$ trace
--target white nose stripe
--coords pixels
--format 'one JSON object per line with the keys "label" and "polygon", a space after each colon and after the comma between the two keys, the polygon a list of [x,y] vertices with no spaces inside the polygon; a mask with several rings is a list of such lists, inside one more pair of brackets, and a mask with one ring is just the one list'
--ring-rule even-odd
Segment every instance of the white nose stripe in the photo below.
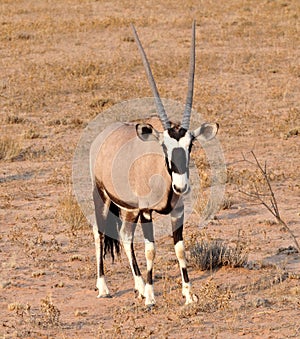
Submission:
{"label": "white nose stripe", "polygon": [[172,182],[173,186],[177,187],[178,189],[183,190],[183,189],[188,187],[189,181],[188,183],[188,178],[186,172],[185,174],[181,174],[175,173],[173,171],[172,176]]}
{"label": "white nose stripe", "polygon": [[180,188],[185,186],[187,182],[187,176],[186,174],[182,174],[174,173],[173,171],[172,176],[172,180],[173,184]]}

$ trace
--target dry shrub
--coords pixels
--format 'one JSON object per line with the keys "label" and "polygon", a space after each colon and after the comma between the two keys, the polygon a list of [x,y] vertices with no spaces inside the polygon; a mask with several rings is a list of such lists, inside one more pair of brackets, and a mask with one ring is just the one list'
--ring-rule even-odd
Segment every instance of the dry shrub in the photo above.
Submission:
{"label": "dry shrub", "polygon": [[71,127],[75,128],[78,127],[82,127],[82,126],[84,123],[82,119],[77,118],[73,118],[71,119],[69,125],[70,123]]}
{"label": "dry shrub", "polygon": [[20,117],[17,115],[8,115],[5,120],[6,123],[9,124],[19,124],[24,123],[25,120],[21,117]]}
{"label": "dry shrub", "polygon": [[225,196],[222,203],[221,208],[223,210],[227,210],[231,208],[234,203],[232,197],[228,196]]}
{"label": "dry shrub", "polygon": [[90,108],[95,109],[100,112],[101,111],[110,107],[114,104],[114,100],[110,98],[96,98],[92,100],[92,101],[89,105]]}
{"label": "dry shrub", "polygon": [[254,182],[248,191],[241,190],[239,191],[249,198],[253,202],[258,202],[264,206],[276,219],[277,222],[289,233],[295,244],[299,253],[300,251],[300,245],[297,238],[292,230],[285,221],[281,218],[281,213],[278,206],[277,199],[273,190],[271,183],[271,173],[267,167],[266,160],[264,164],[261,164],[253,150],[250,153],[254,160],[249,160],[243,155],[245,162],[249,165],[256,166],[258,174],[262,181],[258,183]]}
{"label": "dry shrub", "polygon": [[196,267],[202,270],[211,270],[222,266],[237,267],[241,267],[245,266],[247,262],[248,252],[244,245],[239,242],[233,247],[228,246],[224,241],[220,240],[210,240],[208,241],[203,239],[199,242],[193,244],[190,250],[190,254],[192,261]]}
{"label": "dry shrub", "polygon": [[46,326],[50,325],[51,326],[55,325],[59,325],[60,310],[52,303],[51,298],[47,296],[45,299],[41,299],[40,309],[43,315],[43,325]]}
{"label": "dry shrub", "polygon": [[30,313],[29,312],[31,307],[27,302],[26,304],[18,302],[16,302],[8,304],[8,309],[9,311],[13,311],[19,316],[23,318],[25,314],[26,315]]}
{"label": "dry shrub", "polygon": [[27,303],[22,303],[18,302],[10,303],[7,307],[9,311],[14,312],[20,318],[23,325],[30,325],[31,327],[36,325],[43,328],[47,328],[60,325],[60,311],[57,306],[53,304],[51,299],[48,295],[45,299],[41,299],[40,304],[40,312],[31,312],[31,305]]}
{"label": "dry shrub", "polygon": [[27,130],[24,133],[24,138],[27,139],[35,139],[40,137],[41,136],[39,132],[31,128]]}
{"label": "dry shrub", "polygon": [[59,118],[61,119],[55,119],[51,120],[46,123],[49,126],[57,126],[66,125],[68,124],[67,119],[63,118]]}
{"label": "dry shrub", "polygon": [[21,147],[19,143],[14,139],[10,137],[5,136],[5,137],[0,138],[0,160],[12,160],[21,154]]}
{"label": "dry shrub", "polygon": [[73,196],[71,192],[68,192],[64,197],[59,200],[58,214],[66,223],[70,225],[71,230],[70,228],[72,234],[75,235],[77,231],[81,230],[87,227],[87,223],[86,219],[77,202],[74,196]]}

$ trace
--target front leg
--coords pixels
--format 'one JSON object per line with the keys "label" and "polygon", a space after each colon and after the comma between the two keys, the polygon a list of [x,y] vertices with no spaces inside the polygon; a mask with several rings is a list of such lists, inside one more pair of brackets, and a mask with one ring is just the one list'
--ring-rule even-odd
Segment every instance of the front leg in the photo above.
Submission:
{"label": "front leg", "polygon": [[182,293],[186,300],[185,304],[189,304],[198,301],[197,296],[191,293],[191,284],[188,277],[186,260],[184,243],[183,238],[183,229],[184,213],[184,209],[183,204],[174,209],[171,213],[171,217],[173,236],[175,251],[179,264],[181,273],[182,281]]}

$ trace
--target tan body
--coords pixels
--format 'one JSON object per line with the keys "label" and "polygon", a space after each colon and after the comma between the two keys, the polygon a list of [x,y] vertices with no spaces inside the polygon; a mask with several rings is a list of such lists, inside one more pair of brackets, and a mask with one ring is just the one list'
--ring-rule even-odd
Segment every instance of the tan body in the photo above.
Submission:
{"label": "tan body", "polygon": [[[104,131],[105,137],[101,140],[94,167],[94,175],[97,187],[105,192],[109,197],[117,206],[130,210],[150,210],[161,211],[166,208],[171,188],[171,178],[165,162],[165,156],[160,145],[155,141],[144,142],[137,136],[135,123],[129,124],[117,123],[109,127],[109,133]],[[141,179],[141,173],[143,174]]]}

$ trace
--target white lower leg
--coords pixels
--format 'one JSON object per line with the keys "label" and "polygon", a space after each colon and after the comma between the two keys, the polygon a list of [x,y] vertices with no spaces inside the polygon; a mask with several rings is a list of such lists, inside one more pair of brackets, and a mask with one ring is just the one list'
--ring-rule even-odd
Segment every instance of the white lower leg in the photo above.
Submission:
{"label": "white lower leg", "polygon": [[[182,294],[186,299],[186,304],[189,304],[193,302],[196,302],[198,299],[196,295],[192,294],[191,289],[191,284],[188,280],[188,282],[185,281],[187,276],[186,265],[185,250],[183,241],[181,240],[176,243],[175,248],[175,252],[178,259],[182,278]],[[186,274],[186,278],[185,275],[185,273]]]}
{"label": "white lower leg", "polygon": [[135,275],[134,269],[132,265],[132,264],[131,243],[127,241],[124,241],[123,244],[124,249],[129,261],[132,272],[134,279],[135,286],[135,290],[138,291],[138,298],[140,298],[140,299],[144,297],[145,284],[143,279],[142,276],[139,276]]}
{"label": "white lower leg", "polygon": [[95,225],[94,224],[93,229],[95,244],[96,255],[97,269],[97,278],[96,287],[98,290],[98,298],[102,297],[106,297],[110,295],[109,291],[106,284],[105,278],[104,276],[100,277],[100,254],[101,256],[100,249],[100,237],[97,226]]}
{"label": "white lower leg", "polygon": [[153,305],[156,303],[154,295],[154,291],[152,277],[153,263],[155,256],[155,246],[154,242],[149,241],[145,239],[145,253],[147,265],[147,282],[145,288],[145,305],[148,306]]}
{"label": "white lower leg", "polygon": [[187,283],[183,281],[182,284],[182,293],[185,298],[186,298],[186,302],[185,303],[186,305],[191,303],[196,302],[198,301],[198,297],[194,294],[192,294],[191,289],[191,282]]}
{"label": "white lower leg", "polygon": [[110,296],[110,293],[106,284],[105,277],[103,276],[97,278],[97,282],[96,286],[98,289],[99,293],[97,297],[100,298],[106,297]]}
{"label": "white lower leg", "polygon": [[145,286],[145,304],[146,306],[150,306],[155,305],[156,301],[155,302],[154,291],[153,285],[147,284]]}
{"label": "white lower leg", "polygon": [[[134,275],[135,289],[138,293],[138,298],[141,299],[145,296],[145,284],[143,279],[142,276],[136,276]],[[134,274],[134,272],[132,273]]]}
{"label": "white lower leg", "polygon": [[98,231],[98,227],[95,225],[94,224],[93,229],[94,236],[95,242],[96,253],[97,269],[97,279],[96,286],[99,292],[97,298],[101,298],[106,297],[110,295],[106,283],[105,278],[104,276],[100,277],[100,257],[101,253],[100,248],[100,236]]}

